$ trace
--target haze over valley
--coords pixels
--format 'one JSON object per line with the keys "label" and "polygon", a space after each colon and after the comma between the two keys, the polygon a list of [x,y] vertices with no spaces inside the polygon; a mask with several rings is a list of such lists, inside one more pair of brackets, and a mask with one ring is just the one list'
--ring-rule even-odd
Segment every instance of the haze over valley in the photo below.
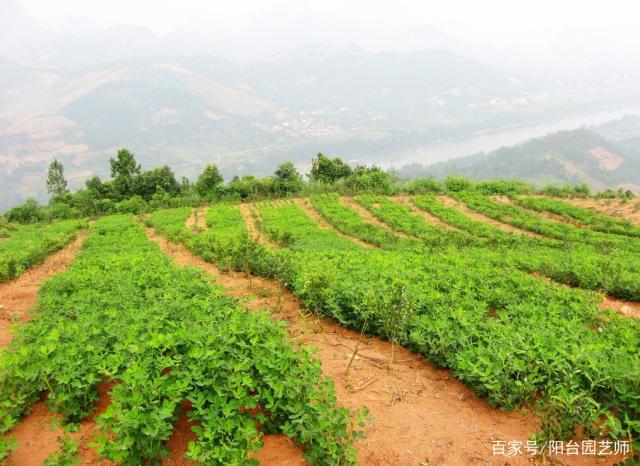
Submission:
{"label": "haze over valley", "polygon": [[[205,35],[193,19],[167,31],[153,31],[142,25],[104,24],[85,18],[66,18],[56,30],[41,25],[18,0],[2,0],[0,14],[0,210],[31,197],[46,200],[46,167],[54,157],[63,162],[71,187],[79,187],[92,175],[108,176],[106,160],[123,146],[132,151],[145,168],[168,164],[181,176],[195,177],[207,163],[216,163],[226,177],[248,173],[265,176],[284,160],[291,160],[304,170],[317,151],[340,156],[352,164],[369,163],[398,168],[410,163],[424,165],[498,148],[506,133],[509,146],[545,134],[539,128],[569,120],[576,125],[563,130],[604,123],[593,118],[604,113],[614,119],[640,112],[640,68],[634,60],[621,61],[611,54],[572,55],[571,64],[553,55],[537,55],[455,36],[423,21],[400,28],[304,15],[270,22],[258,16],[242,29]],[[640,185],[640,180],[631,176],[602,181],[602,186],[620,183]],[[500,137],[484,147],[476,147],[474,137]],[[534,181],[559,181],[541,176]],[[38,12],[38,2],[31,1],[31,8]]]}

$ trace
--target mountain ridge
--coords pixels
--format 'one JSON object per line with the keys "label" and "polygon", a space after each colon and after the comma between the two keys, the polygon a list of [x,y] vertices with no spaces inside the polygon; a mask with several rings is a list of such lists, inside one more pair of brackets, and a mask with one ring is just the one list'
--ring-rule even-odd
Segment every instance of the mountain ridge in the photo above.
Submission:
{"label": "mountain ridge", "polygon": [[[595,189],[614,188],[620,187],[640,193],[640,150],[634,152],[631,148],[636,146],[627,139],[618,141],[610,141],[597,132],[597,128],[583,128],[552,133],[540,138],[535,138],[514,146],[501,148],[487,153],[479,153],[426,166],[413,164],[401,168],[398,173],[401,177],[414,176],[430,176],[438,178],[449,176],[464,176],[476,180],[499,179],[522,179],[538,185],[545,184],[570,184],[587,183]],[[640,149],[640,137],[635,142]]]}

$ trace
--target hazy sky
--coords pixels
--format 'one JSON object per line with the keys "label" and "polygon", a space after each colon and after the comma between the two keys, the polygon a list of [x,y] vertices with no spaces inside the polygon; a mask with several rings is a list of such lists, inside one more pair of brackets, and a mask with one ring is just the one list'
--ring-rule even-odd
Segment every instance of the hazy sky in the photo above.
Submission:
{"label": "hazy sky", "polygon": [[559,41],[571,43],[604,43],[605,47],[631,48],[640,47],[640,5],[636,0],[541,0],[524,2],[515,0],[449,0],[445,1],[369,0],[327,0],[312,2],[296,0],[236,0],[223,2],[214,0],[22,0],[23,5],[43,25],[55,30],[60,28],[67,17],[78,16],[96,19],[107,25],[124,23],[142,25],[158,33],[166,33],[186,23],[202,32],[208,31],[215,35],[241,31],[254,21],[296,21],[301,18],[337,20],[397,29],[418,24],[432,25],[459,39],[510,48],[541,49]]}

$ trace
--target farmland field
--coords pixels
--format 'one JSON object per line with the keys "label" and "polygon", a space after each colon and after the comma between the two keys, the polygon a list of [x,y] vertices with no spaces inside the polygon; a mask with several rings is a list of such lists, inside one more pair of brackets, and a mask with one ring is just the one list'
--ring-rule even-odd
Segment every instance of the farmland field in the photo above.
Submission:
{"label": "farmland field", "polygon": [[[108,216],[93,223],[82,250],[67,270],[42,285],[30,322],[17,325],[14,338],[0,357],[0,428],[9,435],[28,420],[40,399],[65,422],[84,424],[94,411],[102,389],[108,387],[109,407],[95,418],[93,454],[124,464],[139,464],[169,455],[169,464],[178,464],[172,441],[185,415],[194,433],[184,451],[188,460],[205,464],[242,464],[257,456],[272,434],[286,436],[295,447],[288,460],[320,464],[476,464],[496,461],[491,441],[570,441],[626,442],[633,450],[640,446],[640,227],[625,220],[559,200],[536,197],[498,198],[465,191],[445,195],[341,197],[333,194],[239,205],[220,203],[201,209],[181,208],[156,211],[142,218]],[[561,457],[570,464],[612,464],[632,455],[620,450],[607,457]],[[61,231],[62,242],[84,224],[65,224]],[[509,458],[510,464],[531,464],[527,454]],[[0,245],[8,245],[22,234],[18,230]]]}
{"label": "farmland field", "polygon": [[83,221],[62,221],[47,225],[33,225],[17,227],[13,229],[5,229],[7,236],[6,240],[0,242],[0,283],[8,281],[17,277],[34,264],[42,262],[48,255],[64,246],[74,239],[79,229],[86,225]]}

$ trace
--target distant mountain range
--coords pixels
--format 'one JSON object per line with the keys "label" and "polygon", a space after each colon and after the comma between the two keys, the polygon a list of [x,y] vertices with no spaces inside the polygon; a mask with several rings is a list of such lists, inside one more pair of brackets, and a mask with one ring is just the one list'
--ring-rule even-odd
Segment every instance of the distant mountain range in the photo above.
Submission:
{"label": "distant mountain range", "polygon": [[640,116],[630,116],[593,128],[582,128],[570,131],[562,131],[528,141],[513,147],[506,147],[487,153],[481,153],[428,166],[418,165],[409,165],[401,168],[398,172],[402,177],[431,176],[440,178],[448,176],[463,176],[478,180],[495,179],[518,179],[527,180],[538,185],[550,183],[563,184],[575,184],[585,182],[597,190],[609,187],[628,189],[640,194]]}
{"label": "distant mountain range", "polygon": [[[168,163],[178,174],[193,177],[208,163],[217,163],[227,177],[242,173],[268,174],[283,160],[292,160],[303,168],[318,151],[339,155],[353,163],[379,163],[392,161],[396,152],[438,140],[453,139],[497,127],[539,121],[558,115],[626,101],[630,94],[591,83],[571,87],[552,79],[528,78],[443,50],[371,52],[358,47],[304,46],[243,65],[213,55],[229,45],[182,32],[160,36],[138,26],[109,27],[74,35],[54,34],[39,26],[16,0],[0,1],[0,211],[31,196],[44,201],[46,166],[55,157],[64,163],[71,187],[78,187],[91,175],[108,176],[108,160],[121,146],[131,149],[146,168]],[[447,39],[433,31],[413,31],[435,44],[444,44]]]}

